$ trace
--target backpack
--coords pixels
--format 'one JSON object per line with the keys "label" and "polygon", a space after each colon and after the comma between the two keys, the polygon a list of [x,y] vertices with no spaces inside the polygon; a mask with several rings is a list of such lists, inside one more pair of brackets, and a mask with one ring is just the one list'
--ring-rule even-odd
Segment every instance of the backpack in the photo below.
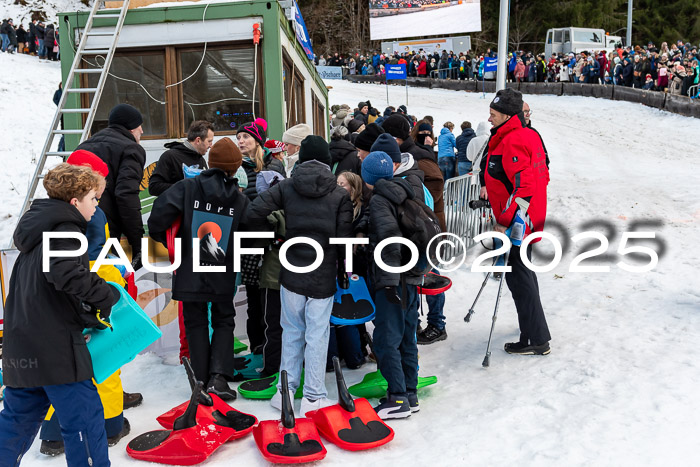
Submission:
{"label": "backpack", "polygon": [[419,258],[418,262],[408,273],[412,275],[423,275],[429,272],[434,267],[429,263],[438,264],[437,245],[440,242],[430,242],[434,237],[442,232],[438,219],[432,210],[424,203],[417,199],[406,199],[398,208],[397,212],[399,225],[403,236],[415,244],[419,252]]}

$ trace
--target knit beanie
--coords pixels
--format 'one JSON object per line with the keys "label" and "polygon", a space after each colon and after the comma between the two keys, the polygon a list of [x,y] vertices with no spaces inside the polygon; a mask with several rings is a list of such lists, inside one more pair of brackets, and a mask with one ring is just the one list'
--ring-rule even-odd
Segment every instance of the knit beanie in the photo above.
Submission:
{"label": "knit beanie", "polygon": [[410,132],[410,126],[407,119],[403,115],[397,114],[393,114],[386,118],[382,124],[384,131],[395,137],[404,140],[408,139]]}
{"label": "knit beanie", "polygon": [[141,126],[143,122],[143,118],[140,112],[134,107],[128,104],[119,104],[110,111],[108,119],[108,125],[120,125],[124,127],[128,130],[132,130]]}
{"label": "knit beanie", "polygon": [[230,173],[235,173],[242,164],[242,154],[236,144],[229,137],[224,137],[218,141],[210,148],[208,158],[209,168],[218,168]]}
{"label": "knit beanie", "polygon": [[325,139],[319,136],[313,135],[309,135],[300,143],[299,160],[299,164],[312,160],[316,160],[325,164],[330,167],[331,163],[331,158],[329,146]]}
{"label": "knit beanie", "polygon": [[425,122],[422,122],[418,127],[418,132],[426,131],[433,132],[433,128],[432,127],[429,123]]}
{"label": "knit beanie", "polygon": [[375,185],[379,179],[393,179],[393,164],[389,155],[382,151],[373,151],[362,161],[361,172],[362,178],[364,182],[370,185]]}
{"label": "knit beanie", "polygon": [[266,131],[264,126],[259,123],[253,122],[249,122],[238,128],[238,132],[242,132],[250,134],[262,147],[266,140]]}
{"label": "knit beanie", "polygon": [[357,119],[353,119],[348,122],[347,127],[350,133],[353,133],[357,131],[364,123],[363,121]]}
{"label": "knit beanie", "polygon": [[77,166],[89,166],[94,171],[107,178],[109,171],[107,164],[98,156],[91,152],[80,149],[73,152],[66,161],[66,163]]}
{"label": "knit beanie", "polygon": [[283,133],[282,141],[285,143],[292,144],[296,146],[300,146],[302,141],[308,136],[312,134],[313,132],[312,128],[309,125],[301,123],[290,128]]}
{"label": "knit beanie", "polygon": [[272,154],[276,154],[281,152],[284,151],[284,144],[280,141],[270,139],[265,142],[264,147],[268,149]]}
{"label": "knit beanie", "polygon": [[371,152],[381,152],[385,153],[390,157],[392,161],[397,163],[401,163],[401,152],[398,144],[394,138],[389,133],[385,133],[380,135],[371,147]]}
{"label": "knit beanie", "polygon": [[336,112],[335,116],[332,120],[332,126],[339,126],[343,124],[344,120],[348,114],[347,110],[343,109],[341,109]]}
{"label": "knit beanie", "polygon": [[373,143],[375,142],[379,135],[385,133],[384,129],[375,123],[373,123],[366,126],[365,130],[358,134],[355,143],[356,148],[369,152]]}
{"label": "knit beanie", "polygon": [[497,92],[496,96],[490,105],[491,108],[505,115],[512,116],[517,114],[522,111],[523,104],[522,95],[521,93],[510,88],[506,88]]}

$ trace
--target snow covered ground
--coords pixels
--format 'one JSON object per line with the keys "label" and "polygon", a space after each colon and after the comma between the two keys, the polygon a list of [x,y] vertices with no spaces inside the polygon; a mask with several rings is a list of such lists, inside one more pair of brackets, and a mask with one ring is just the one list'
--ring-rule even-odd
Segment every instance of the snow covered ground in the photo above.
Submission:
{"label": "snow covered ground", "polygon": [[4,0],[0,6],[0,16],[3,18],[12,18],[17,28],[21,22],[28,30],[28,25],[31,21],[32,12],[39,11],[43,12],[47,22],[51,22],[60,27],[57,14],[61,12],[70,12],[89,9],[81,0],[20,0]]}
{"label": "snow covered ground", "polygon": [[[455,285],[446,295],[447,341],[420,348],[421,375],[437,375],[439,383],[421,392],[421,411],[407,420],[389,422],[396,432],[395,440],[378,450],[352,453],[327,444],[328,454],[322,465],[446,465],[626,465],[695,465],[700,429],[696,419],[700,413],[700,361],[695,357],[700,340],[700,291],[696,270],[700,257],[694,242],[700,227],[700,202],[693,140],[700,131],[700,121],[628,103],[577,97],[525,96],[533,111],[533,124],[541,131],[552,161],[549,191],[549,219],[567,225],[569,237],[586,230],[600,230],[611,224],[609,260],[588,263],[610,265],[610,273],[568,272],[576,251],[570,248],[554,271],[539,274],[541,296],[553,338],[549,357],[523,357],[504,354],[502,345],[518,336],[517,318],[510,294],[505,290],[493,338],[491,368],[481,368],[498,284],[489,283],[470,324],[462,321],[484,277],[465,266],[450,275]],[[10,182],[24,195],[33,167],[30,159],[38,153],[53,114],[52,94],[59,77],[58,66],[26,57],[10,57],[0,53],[0,68],[11,71],[0,82],[0,106],[5,124],[0,131],[0,155],[4,168],[0,175],[0,239],[6,244],[22,199]],[[126,443],[138,434],[159,428],[154,417],[189,398],[184,371],[151,354],[141,356],[123,368],[124,390],[143,392],[145,404],[125,413],[133,428],[130,435],[109,451],[114,466],[140,465],[125,454]],[[419,117],[432,114],[438,129],[444,121],[477,123],[486,119],[492,95],[410,88],[408,110]],[[659,226],[638,228],[655,231],[662,244],[654,246],[661,258],[654,271],[642,274],[626,273],[615,264],[622,259],[616,252],[622,235],[636,221],[659,222]],[[330,105],[369,99],[381,111],[387,102],[385,86],[331,81]],[[264,466],[251,436],[222,446],[205,465]],[[239,399],[233,406],[262,420],[278,416],[266,402]],[[48,459],[38,453],[38,440],[26,455],[23,466],[65,466],[63,458]],[[368,365],[359,370],[344,372],[348,384],[354,384],[375,367]],[[395,106],[406,103],[404,87],[390,87],[390,103]],[[331,374],[326,381],[332,396],[336,392]],[[605,223],[586,228],[590,221]]]}
{"label": "snow covered ground", "polygon": [[419,12],[388,16],[370,18],[371,40],[392,39],[404,37],[416,37],[440,34],[444,35],[467,32],[481,31],[481,23],[480,3],[464,3],[447,7],[436,8]]}

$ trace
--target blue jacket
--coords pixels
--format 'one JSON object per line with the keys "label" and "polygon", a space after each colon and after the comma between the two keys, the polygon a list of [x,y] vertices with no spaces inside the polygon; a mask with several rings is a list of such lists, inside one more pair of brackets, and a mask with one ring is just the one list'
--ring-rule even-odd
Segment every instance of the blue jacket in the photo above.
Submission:
{"label": "blue jacket", "polygon": [[456,141],[455,137],[449,129],[445,127],[443,127],[438,138],[438,159],[442,157],[455,157],[454,149],[456,148]]}
{"label": "blue jacket", "polygon": [[467,162],[466,151],[469,143],[476,135],[475,131],[471,128],[466,128],[468,129],[463,130],[462,134],[456,138],[457,158],[457,162]]}
{"label": "blue jacket", "polygon": [[517,64],[517,58],[515,54],[514,53],[510,60],[508,66],[508,71],[512,73],[514,71]]}

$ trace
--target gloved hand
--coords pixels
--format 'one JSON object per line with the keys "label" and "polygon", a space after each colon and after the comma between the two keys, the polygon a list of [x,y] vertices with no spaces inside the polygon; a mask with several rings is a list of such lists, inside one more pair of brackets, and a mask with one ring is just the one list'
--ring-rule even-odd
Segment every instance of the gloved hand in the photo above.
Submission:
{"label": "gloved hand", "polygon": [[389,302],[393,304],[400,305],[401,303],[401,299],[398,293],[398,291],[396,287],[386,287],[383,289],[386,298]]}
{"label": "gloved hand", "polygon": [[132,266],[135,272],[142,268],[143,267],[142,262],[142,253],[143,252],[139,251],[138,252],[134,252],[132,262]]}
{"label": "gloved hand", "polygon": [[98,309],[93,305],[87,302],[81,302],[81,317],[85,328],[93,328],[101,330],[109,328],[112,329],[109,319],[109,315],[111,314],[111,306],[107,309]]}

